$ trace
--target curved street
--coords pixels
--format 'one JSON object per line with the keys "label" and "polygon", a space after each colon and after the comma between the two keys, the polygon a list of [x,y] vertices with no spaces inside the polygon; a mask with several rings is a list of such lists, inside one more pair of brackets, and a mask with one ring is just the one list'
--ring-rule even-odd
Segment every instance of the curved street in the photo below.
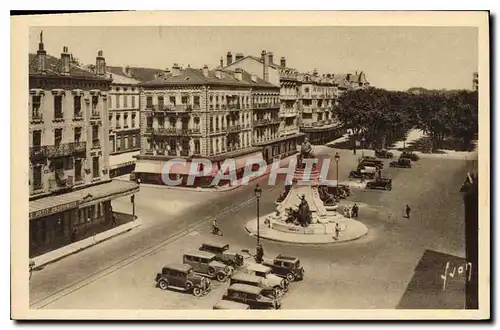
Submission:
{"label": "curved street", "polygon": [[[293,283],[291,290],[283,299],[283,309],[364,309],[368,308],[389,309],[395,308],[413,274],[413,270],[426,248],[463,257],[465,252],[464,221],[462,196],[459,191],[468,168],[466,160],[423,156],[411,169],[390,168],[386,159],[383,175],[393,179],[393,191],[353,189],[353,194],[348,200],[360,205],[359,220],[369,227],[368,235],[350,242],[311,246],[289,244],[262,240],[267,258],[282,253],[299,257],[306,272],[304,281]],[[159,187],[143,186],[136,198],[137,215],[144,223],[139,228],[52,264],[34,273],[30,283],[30,304],[32,308],[107,309],[210,309],[222,296],[228,285],[217,283],[209,295],[199,298],[183,293],[155,288],[154,277],[165,263],[180,262],[184,251],[197,250],[202,241],[217,241],[229,243],[232,248],[255,250],[255,239],[244,230],[245,223],[256,217],[256,203],[253,197],[254,184],[260,183],[263,189],[260,207],[262,216],[274,211],[274,202],[283,189],[283,177],[279,178],[276,186],[268,186],[266,178],[261,178],[244,187],[226,192],[186,192]],[[345,181],[350,170],[354,168],[361,151],[356,156],[350,151],[316,146],[317,155],[333,159],[328,177],[335,180],[336,172],[333,154],[340,152],[339,179]],[[215,215],[224,233],[223,238],[210,233],[211,219]],[[405,204],[412,206],[411,219],[403,218]],[[127,199],[113,206],[118,209],[127,207]]]}

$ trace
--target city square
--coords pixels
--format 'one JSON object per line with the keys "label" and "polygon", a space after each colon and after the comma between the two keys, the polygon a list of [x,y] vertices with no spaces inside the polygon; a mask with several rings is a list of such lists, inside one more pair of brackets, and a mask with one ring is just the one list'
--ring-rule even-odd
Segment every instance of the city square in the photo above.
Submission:
{"label": "city square", "polygon": [[[200,27],[176,30],[165,26],[155,29],[126,27],[101,33],[103,44],[97,43],[92,51],[81,49],[60,27],[30,29],[29,82],[29,261],[29,308],[39,310],[200,310],[227,309],[337,310],[358,309],[477,309],[478,257],[479,78],[476,52],[464,46],[462,59],[443,57],[455,74],[451,80],[420,62],[421,76],[415,77],[411,68],[384,71],[358,55],[333,61],[318,44],[313,55],[304,44],[293,51],[275,41],[264,48],[253,28],[240,28],[253,37],[251,50],[236,32],[221,28],[215,33]],[[123,54],[111,42],[132,33],[143,36],[164,51],[166,35],[183,40],[196,34],[209,53],[193,56],[194,45],[176,49],[163,57]],[[383,34],[373,31],[324,29],[315,32],[320,40],[335,32],[348,48],[369,51],[345,36],[347,31],[365,42]],[[443,44],[456,49],[448,34],[435,32],[426,48],[416,47],[408,38],[406,46],[423,58]],[[291,38],[285,27],[266,37],[270,40]],[[464,44],[472,44],[477,36],[463,27]],[[209,33],[225,40],[223,47],[204,39]],[[73,28],[74,35],[96,34],[84,28]],[[412,34],[404,29],[390,36],[396,44],[399,35]],[[431,37],[421,30],[418,41]],[[135,37],[136,45],[144,45],[142,37]],[[393,60],[401,60],[401,54],[393,53]]]}

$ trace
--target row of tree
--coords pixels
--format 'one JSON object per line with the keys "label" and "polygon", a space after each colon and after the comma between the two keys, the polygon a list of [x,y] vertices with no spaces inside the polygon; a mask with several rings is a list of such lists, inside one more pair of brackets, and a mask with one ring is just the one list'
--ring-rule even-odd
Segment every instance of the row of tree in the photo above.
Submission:
{"label": "row of tree", "polygon": [[398,91],[390,91],[374,88],[369,88],[349,92],[339,98],[337,113],[339,119],[345,127],[353,130],[354,135],[361,137],[376,147],[381,148],[386,148],[395,141],[403,138],[408,130],[414,128],[421,129],[429,136],[433,150],[441,149],[444,141],[449,138],[460,139],[465,147],[475,138],[478,131],[478,97],[477,92],[463,90],[457,91],[425,91],[417,93],[413,93]]}

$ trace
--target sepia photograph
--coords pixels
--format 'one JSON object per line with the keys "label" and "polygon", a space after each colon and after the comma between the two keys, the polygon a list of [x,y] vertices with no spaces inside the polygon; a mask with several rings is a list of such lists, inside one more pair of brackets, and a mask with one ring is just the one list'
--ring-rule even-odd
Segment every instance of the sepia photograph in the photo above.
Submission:
{"label": "sepia photograph", "polygon": [[489,12],[324,12],[139,12],[45,15],[11,18],[12,34],[18,41],[12,44],[12,206],[11,231],[13,319],[388,319],[401,318],[486,319],[490,317],[489,105]]}

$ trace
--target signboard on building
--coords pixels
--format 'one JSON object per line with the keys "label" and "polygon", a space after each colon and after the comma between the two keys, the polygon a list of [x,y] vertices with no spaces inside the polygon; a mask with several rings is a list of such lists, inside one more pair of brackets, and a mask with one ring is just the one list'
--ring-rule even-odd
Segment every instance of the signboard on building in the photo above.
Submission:
{"label": "signboard on building", "polygon": [[73,202],[67,203],[53,206],[51,207],[36,211],[30,213],[29,215],[29,219],[31,220],[62,212],[72,209],[77,208],[78,204],[78,200]]}

